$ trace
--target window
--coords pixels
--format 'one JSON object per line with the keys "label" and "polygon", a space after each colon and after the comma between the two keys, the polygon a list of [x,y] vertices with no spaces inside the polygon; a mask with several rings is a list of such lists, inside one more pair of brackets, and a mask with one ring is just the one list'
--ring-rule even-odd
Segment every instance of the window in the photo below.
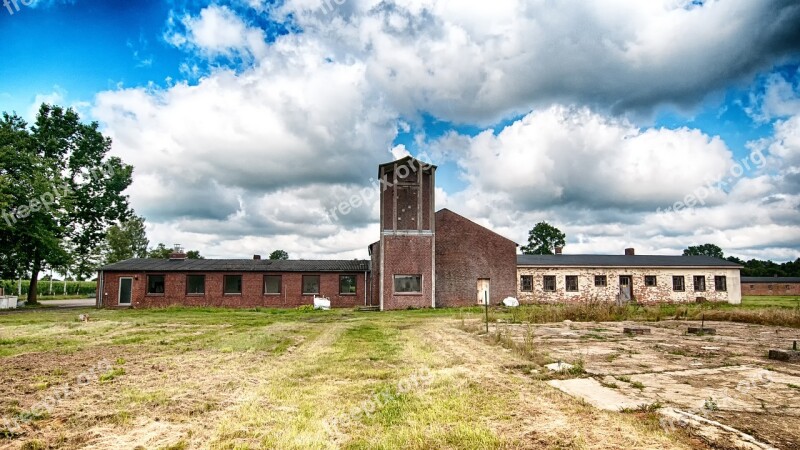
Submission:
{"label": "window", "polygon": [[355,295],[357,290],[357,280],[356,276],[352,275],[340,275],[340,288],[339,293],[342,295]]}
{"label": "window", "polygon": [[544,276],[543,279],[543,290],[547,292],[554,292],[556,289],[556,277],[554,276]]}
{"label": "window", "polygon": [[718,291],[727,291],[727,281],[726,276],[715,276],[715,290]]}
{"label": "window", "polygon": [[278,275],[268,275],[264,277],[264,293],[270,295],[278,295],[282,293],[282,276]]}
{"label": "window", "polygon": [[596,287],[606,287],[607,285],[607,276],[605,275],[596,275],[594,278],[594,282]]}
{"label": "window", "polygon": [[394,285],[395,293],[422,293],[422,275],[394,275]]}
{"label": "window", "polygon": [[225,275],[224,278],[224,294],[229,295],[242,294],[242,275]]}
{"label": "window", "polygon": [[533,289],[533,276],[527,275],[522,275],[520,281],[521,291],[527,292],[531,292]]}
{"label": "window", "polygon": [[186,293],[189,295],[200,295],[205,294],[205,275],[187,275],[186,282]]}
{"label": "window", "polygon": [[147,275],[147,284],[148,288],[147,293],[150,294],[165,294],[165,275]]}
{"label": "window", "polygon": [[680,292],[685,291],[685,277],[683,276],[673,276],[673,289],[674,291],[678,291]]}
{"label": "window", "polygon": [[693,278],[694,290],[697,291],[701,292],[706,291],[706,281],[705,276],[694,276]]}
{"label": "window", "polygon": [[566,287],[566,291],[571,292],[576,292],[579,290],[578,287],[578,276],[567,276],[565,277]]}
{"label": "window", "polygon": [[645,282],[645,286],[648,287],[653,287],[657,286],[657,277],[655,276],[649,275],[651,276],[645,276],[644,280]]}
{"label": "window", "polygon": [[311,295],[320,294],[320,276],[316,275],[304,275],[302,279],[303,295]]}

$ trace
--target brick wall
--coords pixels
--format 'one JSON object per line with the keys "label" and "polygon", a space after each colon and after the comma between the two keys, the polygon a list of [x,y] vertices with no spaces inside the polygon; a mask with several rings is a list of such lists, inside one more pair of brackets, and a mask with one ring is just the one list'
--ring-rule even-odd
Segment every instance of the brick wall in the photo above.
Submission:
{"label": "brick wall", "polygon": [[742,295],[749,296],[800,296],[800,283],[775,282],[767,283],[750,283],[742,281]]}
{"label": "brick wall", "polygon": [[[413,308],[429,308],[433,306],[432,280],[433,235],[394,236],[384,236],[382,249],[385,269],[381,275],[383,279],[383,310],[389,310]],[[422,274],[422,294],[394,294],[394,275],[418,275]]]}
{"label": "brick wall", "polygon": [[516,282],[516,243],[493,232],[447,209],[436,212],[436,307],[449,307],[472,306],[478,304],[477,293],[477,279],[490,279],[490,304],[499,304],[505,297],[517,297]]}
{"label": "brick wall", "polygon": [[370,306],[380,306],[380,279],[381,275],[380,266],[380,261],[381,247],[380,241],[371,245],[371,265],[372,271],[370,274],[370,279],[371,287],[368,300]]}
{"label": "brick wall", "polygon": [[[245,308],[262,307],[292,308],[304,305],[312,305],[314,296],[302,294],[302,275],[320,275],[320,296],[330,298],[333,308],[350,308],[364,305],[366,289],[364,273],[271,273],[267,275],[282,275],[282,293],[278,295],[264,294],[264,273],[179,273],[151,273],[151,275],[165,275],[165,294],[147,294],[147,273],[130,273],[104,272],[103,306],[108,307],[118,307],[119,279],[125,277],[133,278],[132,308],[166,307],[175,305],[188,306]],[[190,275],[205,275],[205,295],[186,295],[186,276]],[[223,295],[223,281],[225,275],[242,275],[242,295]],[[356,277],[356,295],[339,295],[339,275],[352,275]]]}
{"label": "brick wall", "polygon": [[[741,303],[741,283],[738,269],[697,269],[663,268],[645,269],[639,268],[544,268],[519,267],[517,277],[518,297],[521,303],[573,303],[595,301],[616,302],[620,287],[620,276],[632,276],[633,300],[639,303],[651,304],[663,302],[676,303],[695,302],[699,296],[709,301],[737,304]],[[556,290],[552,292],[544,292],[543,276],[556,276]],[[566,277],[578,275],[578,292],[567,292],[566,287]],[[533,276],[533,292],[522,291],[521,278],[524,274]],[[705,276],[706,291],[694,291],[693,276]],[[681,292],[673,291],[673,276],[684,276],[685,290]],[[715,275],[726,276],[727,291],[716,291],[715,286]],[[607,279],[607,287],[595,287],[595,275],[605,275]],[[645,278],[648,274],[656,276],[656,286],[650,287],[645,285]]]}

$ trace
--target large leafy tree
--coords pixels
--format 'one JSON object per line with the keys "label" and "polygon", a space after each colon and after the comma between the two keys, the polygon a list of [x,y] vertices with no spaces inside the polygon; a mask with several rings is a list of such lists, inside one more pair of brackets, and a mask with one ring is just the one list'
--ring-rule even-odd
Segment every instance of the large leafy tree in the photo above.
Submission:
{"label": "large leafy tree", "polygon": [[28,302],[36,303],[38,276],[41,271],[48,267],[71,272],[79,276],[93,272],[99,262],[98,242],[102,242],[108,225],[129,215],[128,197],[121,194],[131,184],[133,168],[115,157],[107,157],[112,141],[100,133],[97,123],[83,124],[75,110],[43,104],[39,110],[35,124],[31,127],[15,115],[3,114],[2,129],[3,164],[7,163],[8,157],[17,160],[3,167],[2,171],[7,177],[7,201],[12,207],[7,216],[7,226],[4,238],[12,241],[10,246],[0,250],[14,258],[17,271],[29,273],[30,278]]}
{"label": "large leafy tree", "polygon": [[106,237],[106,249],[105,262],[108,264],[133,258],[146,258],[148,253],[147,249],[149,241],[146,235],[145,222],[145,218],[134,215],[129,218],[111,226],[108,230]]}
{"label": "large leafy tree", "polygon": [[723,251],[718,245],[708,243],[696,246],[690,246],[682,252],[684,256],[711,256],[716,258],[723,259],[724,257]]}
{"label": "large leafy tree", "polygon": [[557,228],[545,222],[540,222],[534,226],[534,228],[529,231],[528,244],[521,248],[523,254],[534,255],[554,255],[555,247],[564,247],[566,235]]}
{"label": "large leafy tree", "polygon": [[288,260],[289,256],[287,252],[283,250],[275,250],[270,254],[269,259],[272,260]]}

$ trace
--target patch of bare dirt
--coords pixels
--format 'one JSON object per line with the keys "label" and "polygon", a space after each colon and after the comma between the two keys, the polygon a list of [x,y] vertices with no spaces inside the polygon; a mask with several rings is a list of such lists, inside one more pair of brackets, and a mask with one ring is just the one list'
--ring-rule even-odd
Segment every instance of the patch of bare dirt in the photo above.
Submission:
{"label": "patch of bare dirt", "polygon": [[474,380],[488,390],[513,399],[508,414],[512,420],[495,420],[492,425],[498,435],[512,438],[518,448],[534,449],[547,448],[568,448],[572,447],[606,449],[622,449],[707,448],[702,443],[687,436],[669,436],[654,424],[638,423],[634,417],[597,410],[513,369],[526,366],[526,362],[501,347],[486,344],[474,335],[453,328],[447,324],[439,322],[418,330],[419,336],[437,350],[442,363],[460,376]]}

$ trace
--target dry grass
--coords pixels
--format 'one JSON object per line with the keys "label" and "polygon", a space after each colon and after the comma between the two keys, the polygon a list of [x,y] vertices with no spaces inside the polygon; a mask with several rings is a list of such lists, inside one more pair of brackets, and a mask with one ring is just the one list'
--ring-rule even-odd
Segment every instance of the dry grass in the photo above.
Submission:
{"label": "dry grass", "polygon": [[700,320],[704,317],[708,320],[725,321],[800,328],[800,307],[771,307],[741,306],[711,303],[697,304],[662,304],[650,306],[632,304],[634,305],[619,306],[613,303],[597,301],[572,304],[542,304],[524,305],[518,308],[495,308],[490,311],[490,323],[499,320],[515,323],[532,323],[536,324],[562,322],[568,320],[575,322],[606,322],[629,321],[657,322],[663,320],[673,319]]}
{"label": "dry grass", "polygon": [[[440,448],[463,449],[510,448],[692,448],[697,443],[642,423],[629,415],[601,412],[563,395],[519,369],[547,362],[549,357],[534,346],[532,334],[516,342],[501,331],[481,340],[450,326],[452,315],[426,311],[379,314],[249,311],[162,310],[158,311],[94,311],[91,323],[75,323],[76,312],[19,313],[0,317],[0,357],[4,382],[0,387],[0,417],[25,414],[39,401],[102,360],[108,363],[85,385],[59,401],[49,413],[29,418],[19,433],[0,433],[0,448],[96,448],[227,449]],[[70,336],[65,345],[58,344],[58,335]]]}

